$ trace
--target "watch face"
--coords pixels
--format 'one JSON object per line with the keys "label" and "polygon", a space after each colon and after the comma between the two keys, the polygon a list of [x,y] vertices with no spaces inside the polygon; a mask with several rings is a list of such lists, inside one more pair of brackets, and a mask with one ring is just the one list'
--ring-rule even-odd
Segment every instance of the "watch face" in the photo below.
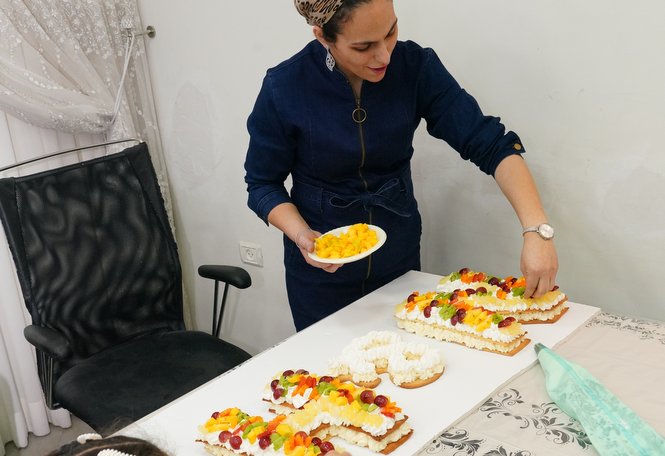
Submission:
{"label": "watch face", "polygon": [[549,239],[553,238],[554,234],[554,230],[552,226],[548,224],[541,224],[538,228],[538,233],[545,239]]}

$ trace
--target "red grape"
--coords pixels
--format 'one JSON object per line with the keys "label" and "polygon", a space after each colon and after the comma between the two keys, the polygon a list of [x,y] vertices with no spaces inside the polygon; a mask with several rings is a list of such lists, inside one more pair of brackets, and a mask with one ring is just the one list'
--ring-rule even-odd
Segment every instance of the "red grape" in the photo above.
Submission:
{"label": "red grape", "polygon": [[271,443],[271,439],[268,437],[263,437],[259,439],[259,445],[261,449],[266,449]]}
{"label": "red grape", "polygon": [[319,449],[321,450],[321,454],[325,454],[330,451],[334,450],[334,446],[331,442],[327,441],[324,441],[319,444]]}
{"label": "red grape", "polygon": [[431,306],[426,306],[423,310],[423,311],[425,318],[430,318],[431,314],[432,308]]}
{"label": "red grape", "polygon": [[217,419],[218,418],[220,413],[217,411],[216,411],[210,416],[214,419]]}
{"label": "red grape", "polygon": [[224,443],[228,441],[232,435],[233,434],[229,431],[228,430],[220,432],[218,438],[221,443]]}
{"label": "red grape", "polygon": [[374,400],[374,404],[378,406],[379,407],[385,407],[388,403],[389,402],[387,397],[383,395],[377,395]]}
{"label": "red grape", "polygon": [[466,274],[470,271],[469,268],[463,268],[459,270],[459,274],[462,275],[462,274]]}
{"label": "red grape", "polygon": [[361,392],[360,397],[361,401],[364,403],[368,404],[372,404],[374,401],[374,392],[371,390],[365,390]]}
{"label": "red grape", "polygon": [[470,296],[476,293],[476,290],[472,288],[469,288],[464,291],[466,292],[468,296]]}
{"label": "red grape", "polygon": [[450,320],[451,323],[454,327],[458,322],[458,318],[457,314],[456,314],[452,316]]}
{"label": "red grape", "polygon": [[486,288],[481,286],[476,289],[476,292],[479,293],[485,294],[487,293],[487,289]]}
{"label": "red grape", "polygon": [[294,373],[298,374],[307,375],[310,373],[307,370],[303,369],[299,369]]}
{"label": "red grape", "polygon": [[293,370],[285,370],[282,375],[285,377],[293,376],[294,372]]}
{"label": "red grape", "polygon": [[319,446],[321,444],[322,440],[318,437],[313,437],[311,441],[311,445],[312,444],[316,446]]}
{"label": "red grape", "polygon": [[319,378],[319,383],[325,382],[329,383],[333,381],[333,377],[329,376],[323,376]]}
{"label": "red grape", "polygon": [[277,379],[273,379],[270,384],[271,390],[273,390],[274,392],[275,388],[279,385],[279,380]]}
{"label": "red grape", "polygon": [[273,392],[273,398],[276,400],[282,397],[285,390],[282,388],[277,387]]}
{"label": "red grape", "polygon": [[242,438],[236,434],[229,439],[229,442],[232,448],[236,450],[238,450],[242,444]]}

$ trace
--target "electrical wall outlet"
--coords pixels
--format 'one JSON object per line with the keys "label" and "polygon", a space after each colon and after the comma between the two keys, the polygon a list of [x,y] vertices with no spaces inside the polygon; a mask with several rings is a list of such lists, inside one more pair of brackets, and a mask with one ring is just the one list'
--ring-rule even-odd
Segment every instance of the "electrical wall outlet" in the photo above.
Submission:
{"label": "electrical wall outlet", "polygon": [[250,242],[240,241],[239,244],[240,258],[243,263],[249,264],[261,267],[263,266],[263,259],[261,247],[260,245]]}

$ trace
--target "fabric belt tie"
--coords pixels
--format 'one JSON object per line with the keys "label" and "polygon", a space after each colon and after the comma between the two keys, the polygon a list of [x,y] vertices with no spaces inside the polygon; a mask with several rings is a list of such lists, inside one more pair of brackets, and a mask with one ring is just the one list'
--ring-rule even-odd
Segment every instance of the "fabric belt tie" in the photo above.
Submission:
{"label": "fabric belt tie", "polygon": [[400,178],[392,178],[382,185],[375,193],[365,192],[355,196],[343,196],[335,194],[329,199],[330,205],[337,208],[347,208],[357,203],[362,203],[366,210],[373,206],[379,206],[401,217],[410,217],[411,214],[400,209],[400,205],[395,200],[401,196],[403,199],[404,195],[399,195],[403,191]]}

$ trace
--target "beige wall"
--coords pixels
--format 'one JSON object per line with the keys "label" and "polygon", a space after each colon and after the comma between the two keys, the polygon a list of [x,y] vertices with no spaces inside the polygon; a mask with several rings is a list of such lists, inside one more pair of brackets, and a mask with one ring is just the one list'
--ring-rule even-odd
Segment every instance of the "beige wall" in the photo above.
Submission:
{"label": "beige wall", "polygon": [[[401,39],[412,39],[435,50],[463,86],[476,97],[487,114],[500,115],[509,128],[519,133],[528,149],[527,160],[537,180],[551,222],[556,228],[561,267],[557,282],[572,300],[622,314],[665,320],[665,297],[659,289],[665,269],[665,156],[661,132],[665,126],[665,34],[665,3],[657,0],[638,0],[633,2],[553,0],[535,2],[524,0],[468,0],[461,2],[434,0],[395,0]],[[250,289],[231,293],[224,337],[256,353],[294,332],[283,283],[281,234],[263,224],[246,206],[243,163],[248,140],[245,124],[266,69],[298,51],[312,35],[293,7],[293,0],[197,0],[191,3],[172,0],[139,0],[143,22],[155,26],[158,35],[147,44],[164,147],[174,196],[180,251],[190,297],[196,304],[196,321],[201,328],[208,329],[213,285],[195,275],[198,264],[219,263],[240,264],[238,241],[248,241],[262,245],[264,267],[246,266],[254,282]],[[416,138],[413,167],[416,190],[424,218],[423,271],[444,274],[464,266],[504,275],[519,273],[520,224],[492,180],[461,159],[446,144],[433,139],[421,128]]]}

